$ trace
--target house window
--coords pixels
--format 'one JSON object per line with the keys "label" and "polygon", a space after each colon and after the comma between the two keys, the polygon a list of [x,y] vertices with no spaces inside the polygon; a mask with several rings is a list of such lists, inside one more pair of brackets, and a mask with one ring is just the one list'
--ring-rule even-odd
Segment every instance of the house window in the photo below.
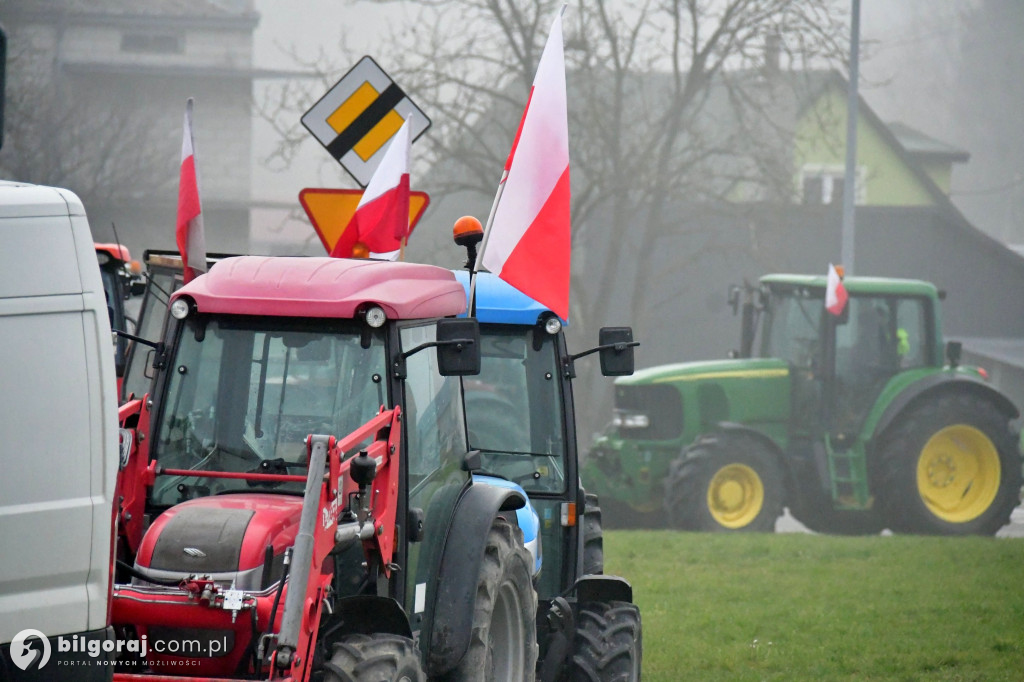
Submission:
{"label": "house window", "polygon": [[[844,179],[845,175],[843,168],[835,167],[807,166],[801,172],[801,200],[804,205],[841,205],[843,200]],[[862,168],[858,167],[855,182],[855,203],[860,204],[865,203],[864,185]]]}
{"label": "house window", "polygon": [[172,54],[179,54],[183,52],[183,41],[181,35],[167,34],[141,33],[124,33],[121,38],[121,51],[131,53]]}

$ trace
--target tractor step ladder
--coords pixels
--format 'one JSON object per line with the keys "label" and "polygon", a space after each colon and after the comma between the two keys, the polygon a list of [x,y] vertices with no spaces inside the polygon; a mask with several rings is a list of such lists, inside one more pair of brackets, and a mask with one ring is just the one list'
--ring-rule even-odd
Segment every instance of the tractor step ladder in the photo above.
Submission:
{"label": "tractor step ladder", "polygon": [[825,442],[832,498],[838,509],[867,509],[870,498],[866,466],[866,458],[863,445],[858,444],[842,451],[834,450],[830,436],[826,435]]}

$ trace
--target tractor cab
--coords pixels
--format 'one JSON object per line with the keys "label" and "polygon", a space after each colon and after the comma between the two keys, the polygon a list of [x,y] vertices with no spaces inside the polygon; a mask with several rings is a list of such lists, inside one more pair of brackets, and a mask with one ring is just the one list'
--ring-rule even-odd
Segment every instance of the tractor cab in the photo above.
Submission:
{"label": "tractor cab", "polygon": [[573,678],[589,670],[601,670],[602,679],[639,679],[640,651],[640,618],[629,583],[621,578],[603,575],[603,550],[601,516],[597,495],[588,495],[580,482],[572,386],[576,359],[597,351],[605,375],[624,375],[633,372],[633,342],[630,328],[602,328],[598,347],[575,355],[569,354],[564,333],[565,323],[546,307],[488,272],[476,272],[472,285],[467,271],[455,272],[468,294],[473,290],[481,338],[481,373],[464,381],[469,447],[480,454],[474,474],[500,477],[522,485],[539,517],[539,541],[543,546],[544,565],[536,581],[541,665],[536,678],[540,681]]}
{"label": "tractor cab", "polygon": [[[126,313],[125,302],[129,299],[142,293],[142,285],[139,262],[131,259],[130,251],[123,245],[107,243],[95,243],[95,249],[112,329],[127,330],[129,321],[134,323]],[[127,339],[123,337],[114,337],[115,369],[119,379],[123,376],[126,365],[128,345]]]}
{"label": "tractor cab", "polygon": [[937,333],[938,290],[929,282],[905,281],[895,288],[892,280],[849,278],[845,284],[850,299],[839,315],[828,313],[824,307],[825,278],[774,275],[763,278],[759,298],[761,311],[757,356],[785,360],[791,373],[795,420],[792,425],[795,435],[810,436],[823,431],[832,434],[839,443],[856,438],[876,401],[891,378],[906,371],[941,365],[941,338]]}
{"label": "tractor cab", "polygon": [[[227,257],[181,289],[165,282],[170,311],[159,343],[135,339],[136,348],[148,346],[148,372],[154,376],[148,395],[121,406],[123,456],[119,482],[117,581],[113,588],[112,620],[124,637],[148,637],[149,655],[123,664],[124,673],[166,674],[186,669],[189,676],[334,680],[380,656],[398,657],[400,675],[418,679],[477,668],[484,645],[499,653],[513,678],[536,663],[533,563],[515,513],[527,503],[521,489],[477,483],[465,425],[461,377],[480,371],[477,321],[455,318],[465,310],[465,293],[450,271],[423,265],[338,258]],[[479,644],[470,636],[493,619],[507,637]],[[474,608],[478,596],[496,590],[501,583],[502,601]],[[190,653],[181,648],[194,640],[205,644]]]}

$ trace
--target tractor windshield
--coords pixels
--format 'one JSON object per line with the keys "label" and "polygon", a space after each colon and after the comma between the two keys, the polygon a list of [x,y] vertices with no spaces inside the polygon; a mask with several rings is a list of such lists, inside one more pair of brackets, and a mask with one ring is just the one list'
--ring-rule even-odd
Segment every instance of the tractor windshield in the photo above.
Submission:
{"label": "tractor windshield", "polygon": [[556,337],[519,326],[504,327],[491,325],[481,327],[482,363],[481,373],[465,382],[465,398],[470,448],[482,451],[484,470],[517,482],[528,492],[555,492],[564,490],[565,441],[562,416]]}
{"label": "tractor windshield", "polygon": [[823,310],[823,290],[815,291],[801,288],[771,292],[765,313],[762,317],[763,323],[760,357],[781,359],[798,368],[810,368],[820,352],[821,315]]}
{"label": "tractor windshield", "polygon": [[[305,462],[304,437],[312,433],[346,435],[375,415],[388,398],[382,378],[386,376],[383,332],[348,323],[298,320],[284,323],[278,318],[269,326],[265,318],[210,318],[195,316],[185,324],[176,353],[168,364],[169,377],[159,422],[153,430],[157,437],[153,455],[164,468],[267,473],[301,473]],[[255,489],[301,492],[302,484],[292,483],[256,487],[245,480],[165,476],[157,479],[151,502],[157,506],[170,505],[196,496]]]}

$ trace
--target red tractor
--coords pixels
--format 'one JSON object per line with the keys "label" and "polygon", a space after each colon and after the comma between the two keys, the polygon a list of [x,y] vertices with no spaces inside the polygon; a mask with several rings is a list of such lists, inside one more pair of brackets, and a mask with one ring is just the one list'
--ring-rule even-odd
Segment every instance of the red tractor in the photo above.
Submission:
{"label": "red tractor", "polygon": [[479,330],[475,320],[455,319],[466,307],[465,291],[450,271],[426,265],[339,259],[246,256],[226,259],[173,294],[162,340],[151,345],[152,390],[121,406],[122,441],[115,576],[110,607],[120,650],[117,680],[251,679],[312,680],[532,680],[537,658],[534,559],[525,547],[515,511],[527,503],[520,489],[486,484],[470,475],[480,454],[468,452],[460,376],[480,371]]}

